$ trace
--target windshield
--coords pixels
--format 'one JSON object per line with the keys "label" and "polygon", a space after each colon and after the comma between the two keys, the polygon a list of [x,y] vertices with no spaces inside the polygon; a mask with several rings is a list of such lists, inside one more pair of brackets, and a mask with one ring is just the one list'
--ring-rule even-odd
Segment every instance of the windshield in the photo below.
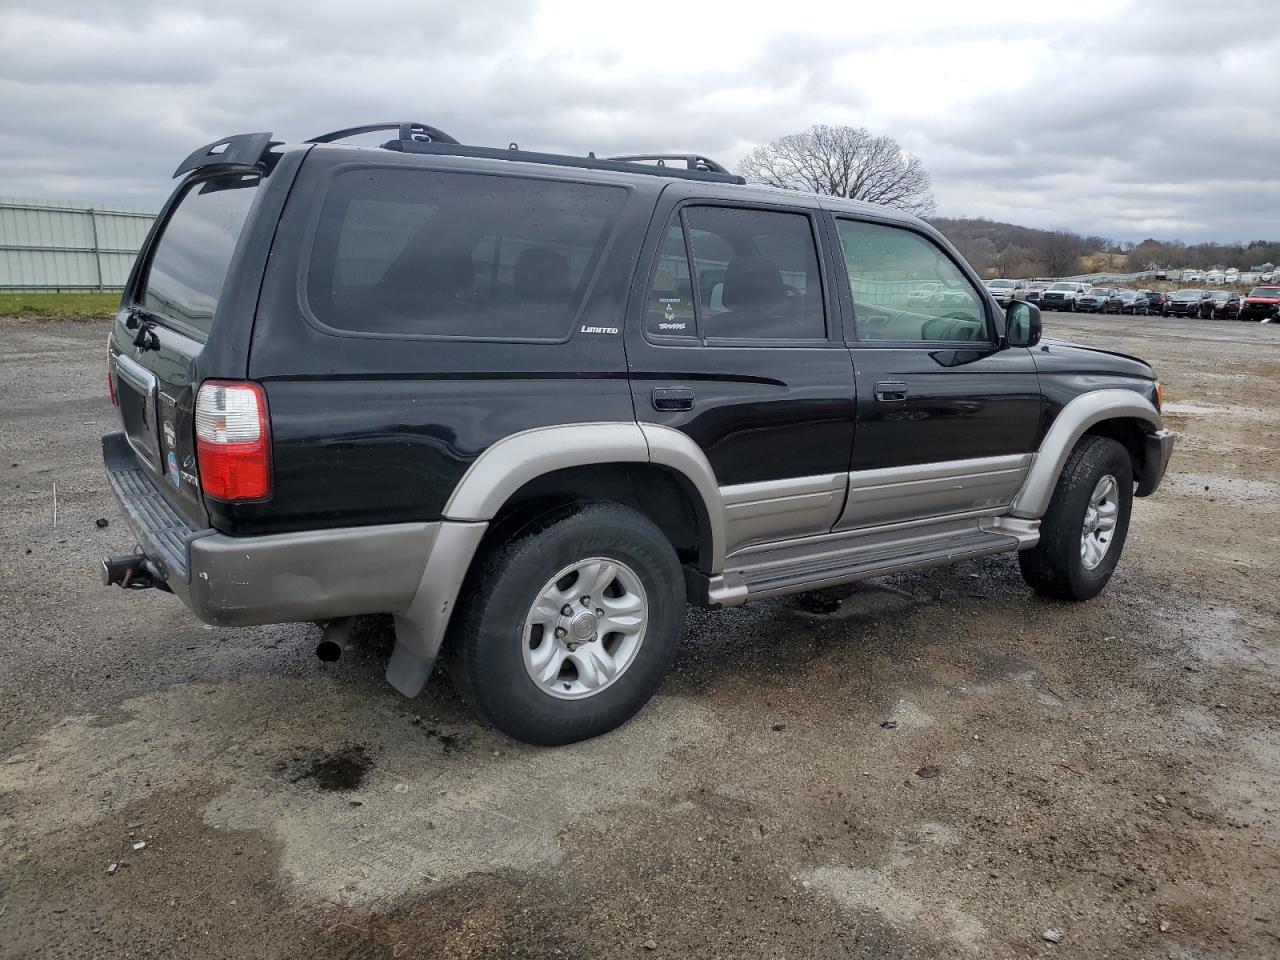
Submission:
{"label": "windshield", "polygon": [[1203,297],[1203,291],[1196,289],[1179,290],[1174,296],[1180,299],[1198,299]]}
{"label": "windshield", "polygon": [[1060,290],[1067,291],[1076,289],[1076,284],[1070,283],[1063,283],[1055,283],[1047,289],[1052,290]]}
{"label": "windshield", "polygon": [[1250,297],[1269,298],[1273,298],[1280,299],[1280,287],[1256,287],[1249,295]]}
{"label": "windshield", "polygon": [[1013,288],[1016,284],[1012,281],[1008,280],[991,280],[986,282],[989,288]]}
{"label": "windshield", "polygon": [[1128,300],[1136,299],[1138,295],[1135,291],[1123,290],[1118,292],[1121,299]]}
{"label": "windshield", "polygon": [[1230,295],[1228,292],[1222,291],[1217,291],[1211,294],[1211,298],[1215,301],[1224,302],[1228,300]]}

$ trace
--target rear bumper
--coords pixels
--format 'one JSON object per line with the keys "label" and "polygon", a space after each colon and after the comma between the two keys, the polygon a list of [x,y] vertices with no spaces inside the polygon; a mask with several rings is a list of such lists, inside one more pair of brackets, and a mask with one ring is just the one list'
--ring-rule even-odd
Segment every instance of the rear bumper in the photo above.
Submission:
{"label": "rear bumper", "polygon": [[170,506],[137,461],[122,432],[102,437],[107,476],[136,536],[145,561],[127,557],[104,561],[104,582],[112,582],[113,574],[132,567],[144,572],[146,585],[169,589],[201,620],[224,627],[325,620],[365,614],[390,613],[395,617],[396,643],[387,671],[387,679],[406,696],[419,694],[431,672],[466,573],[488,526],[486,522],[452,521],[420,522],[338,528],[250,537],[229,537],[214,530],[197,528]]}
{"label": "rear bumper", "polygon": [[103,437],[104,459],[109,480],[143,552],[165,585],[202,621],[224,627],[326,619],[371,613],[404,613],[417,595],[427,561],[444,523],[428,522],[336,528],[250,537],[230,537],[210,529],[198,529],[167,503],[136,460],[122,433]]}
{"label": "rear bumper", "polygon": [[1155,492],[1159,486],[1166,471],[1172,452],[1176,435],[1169,429],[1161,429],[1145,436],[1145,447],[1143,463],[1139,472],[1137,488],[1135,492],[1137,496],[1147,496]]}

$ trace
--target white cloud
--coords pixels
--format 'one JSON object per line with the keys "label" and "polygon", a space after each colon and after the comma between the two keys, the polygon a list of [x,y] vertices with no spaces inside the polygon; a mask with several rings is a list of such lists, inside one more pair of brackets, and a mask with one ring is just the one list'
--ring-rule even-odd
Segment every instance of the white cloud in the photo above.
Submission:
{"label": "white cloud", "polygon": [[944,215],[975,215],[1136,238],[1152,233],[1192,238],[1248,239],[1280,236],[1280,126],[1275,122],[1280,60],[1255,34],[1275,13],[1268,0],[1219,3],[1089,0],[1057,4],[919,2],[911,5],[813,2],[663,5],[652,9],[585,1],[428,3],[412,0],[221,2],[63,2],[0,8],[0,193],[158,204],[169,188],[168,173],[194,146],[228,133],[265,129],[291,140],[363,121],[412,118],[434,123],[468,142],[585,153],[694,148],[732,164],[756,143],[818,123],[854,123],[895,137],[927,164]]}

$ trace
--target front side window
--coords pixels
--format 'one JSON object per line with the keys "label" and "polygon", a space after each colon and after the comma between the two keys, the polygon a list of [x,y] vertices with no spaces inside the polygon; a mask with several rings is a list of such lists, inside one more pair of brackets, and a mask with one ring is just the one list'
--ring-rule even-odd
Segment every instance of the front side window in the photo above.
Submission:
{"label": "front side window", "polygon": [[809,216],[803,214],[727,207],[693,206],[684,208],[668,226],[646,302],[645,330],[652,335],[693,335],[712,340],[825,340],[826,324],[822,282],[815,237]]}
{"label": "front side window", "polygon": [[307,301],[316,319],[330,328],[373,336],[422,336],[527,340],[558,340],[566,337],[599,264],[627,191],[620,187],[511,177],[415,170],[354,170],[337,176],[325,200],[308,267]]}
{"label": "front side window", "polygon": [[840,219],[837,224],[854,304],[858,341],[988,343],[989,337],[983,304],[976,289],[939,247],[923,237],[907,229],[880,224]]}
{"label": "front side window", "polygon": [[163,229],[151,257],[140,305],[163,320],[175,321],[202,334],[208,334],[234,251],[261,181],[259,176],[234,175],[213,178],[192,184],[178,202]]}

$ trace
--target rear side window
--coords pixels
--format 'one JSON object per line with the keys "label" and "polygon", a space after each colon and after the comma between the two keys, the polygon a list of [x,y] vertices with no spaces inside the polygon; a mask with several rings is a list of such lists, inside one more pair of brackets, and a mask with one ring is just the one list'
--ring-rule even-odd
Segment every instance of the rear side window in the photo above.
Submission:
{"label": "rear side window", "polygon": [[331,328],[372,336],[558,340],[567,336],[597,268],[627,193],[624,188],[523,178],[429,171],[376,169],[345,172],[336,178],[324,202],[307,272],[307,302],[316,320]]}
{"label": "rear side window", "polygon": [[645,331],[654,336],[694,336],[706,339],[733,340],[823,340],[826,336],[823,290],[815,239],[809,217],[803,214],[729,207],[688,206],[669,224],[646,302]]}
{"label": "rear side window", "polygon": [[259,185],[261,177],[236,175],[201,181],[187,188],[165,225],[152,255],[141,299],[141,307],[161,318],[178,322],[202,334],[209,332],[222,288],[226,279],[231,259]]}

